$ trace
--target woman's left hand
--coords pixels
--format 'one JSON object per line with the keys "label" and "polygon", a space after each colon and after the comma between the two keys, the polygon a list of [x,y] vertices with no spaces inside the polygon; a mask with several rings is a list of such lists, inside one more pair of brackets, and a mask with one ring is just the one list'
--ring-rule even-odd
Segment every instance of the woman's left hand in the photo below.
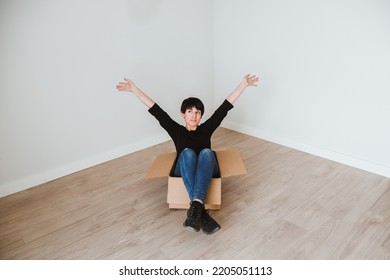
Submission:
{"label": "woman's left hand", "polygon": [[255,75],[247,74],[249,75],[244,76],[243,82],[245,85],[246,86],[257,86],[256,82],[257,83],[259,81],[259,77],[258,77]]}

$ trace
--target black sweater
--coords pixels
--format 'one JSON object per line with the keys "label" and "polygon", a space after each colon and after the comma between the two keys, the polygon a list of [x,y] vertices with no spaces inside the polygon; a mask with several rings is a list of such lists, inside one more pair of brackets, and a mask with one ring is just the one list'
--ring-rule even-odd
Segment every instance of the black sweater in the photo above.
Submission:
{"label": "black sweater", "polygon": [[199,125],[195,131],[189,131],[183,126],[172,120],[170,116],[156,103],[148,110],[159,122],[162,127],[168,132],[174,143],[178,155],[186,148],[192,148],[199,156],[200,151],[205,148],[211,148],[211,137],[213,133],[218,127],[226,116],[229,110],[231,110],[234,106],[229,101],[225,100],[207,121]]}

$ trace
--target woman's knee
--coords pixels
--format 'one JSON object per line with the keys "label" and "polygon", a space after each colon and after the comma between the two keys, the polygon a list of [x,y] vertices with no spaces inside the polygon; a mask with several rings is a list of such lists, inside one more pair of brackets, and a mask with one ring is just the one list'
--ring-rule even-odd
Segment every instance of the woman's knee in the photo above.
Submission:
{"label": "woman's knee", "polygon": [[185,148],[181,153],[181,155],[186,156],[196,156],[196,154],[194,150],[190,148]]}
{"label": "woman's knee", "polygon": [[192,161],[197,159],[197,157],[195,151],[189,148],[185,148],[180,154],[179,156],[179,160],[182,161]]}
{"label": "woman's knee", "polygon": [[204,150],[203,148],[199,154],[199,157],[206,156],[210,156],[214,157],[215,156],[213,151],[212,150],[208,148],[204,148]]}
{"label": "woman's knee", "polygon": [[215,153],[209,148],[205,148],[201,150],[200,153],[201,154],[210,154],[213,153],[211,154]]}

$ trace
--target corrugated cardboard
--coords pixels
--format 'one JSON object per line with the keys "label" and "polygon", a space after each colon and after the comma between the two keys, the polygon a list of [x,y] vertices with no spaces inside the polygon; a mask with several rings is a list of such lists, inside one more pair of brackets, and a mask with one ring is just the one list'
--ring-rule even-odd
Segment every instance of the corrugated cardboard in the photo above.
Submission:
{"label": "corrugated cardboard", "polygon": [[[189,198],[182,179],[181,177],[177,177],[169,176],[176,158],[176,152],[158,155],[149,170],[146,176],[146,178],[168,177],[168,188],[167,201],[169,205],[169,208],[182,209],[189,209]],[[213,178],[210,183],[208,192],[205,203],[205,207],[208,209],[212,209],[216,210],[221,208],[221,184],[222,178],[238,175],[246,174],[247,172],[238,150],[234,149],[228,149],[230,150],[215,151],[220,171],[221,178]]]}

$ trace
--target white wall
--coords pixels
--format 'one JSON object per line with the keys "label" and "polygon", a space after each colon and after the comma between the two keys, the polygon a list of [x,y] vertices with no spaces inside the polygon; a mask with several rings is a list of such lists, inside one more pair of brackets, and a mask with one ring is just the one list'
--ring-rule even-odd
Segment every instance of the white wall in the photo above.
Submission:
{"label": "white wall", "polygon": [[388,123],[390,116],[390,1],[380,0],[330,0],[324,1],[298,0],[294,1],[284,0],[214,0],[215,99],[220,100],[242,75],[248,72],[260,74],[262,80],[259,88],[245,93],[236,104],[236,108],[229,113],[225,126],[269,140],[390,177],[390,132]]}
{"label": "white wall", "polygon": [[179,121],[180,101],[190,95],[197,95],[207,104],[212,104],[213,62],[213,51],[210,45],[212,38],[212,2],[205,0],[200,1],[186,0],[121,0],[117,1],[91,0],[1,0],[0,5],[0,168],[0,197],[12,193],[166,140],[168,136],[148,112],[146,107],[133,96],[116,92],[115,85],[125,76],[131,78],[174,117]]}
{"label": "white wall", "polygon": [[262,81],[258,88],[248,90],[239,100],[222,125],[266,139],[390,177],[390,135],[386,121],[390,119],[390,16],[390,3],[383,0],[340,1],[280,0],[269,1],[253,0],[138,0],[98,1],[1,0],[0,8],[0,197],[12,193],[166,140],[167,135],[134,96],[116,93],[115,84],[124,76],[131,77],[172,115],[180,121],[178,110],[181,100],[190,95],[200,96],[206,103],[206,118],[236,85],[244,74],[250,72],[260,74]]}

